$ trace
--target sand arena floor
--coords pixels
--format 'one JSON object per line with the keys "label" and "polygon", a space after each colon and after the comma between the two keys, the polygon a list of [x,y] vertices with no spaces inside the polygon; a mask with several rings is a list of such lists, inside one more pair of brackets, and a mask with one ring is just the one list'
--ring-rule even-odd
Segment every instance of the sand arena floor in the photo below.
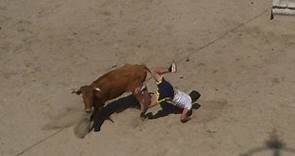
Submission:
{"label": "sand arena floor", "polygon": [[[274,21],[269,20],[271,4],[271,0],[180,0],[28,0],[0,0],[0,138],[0,156],[118,156],[183,156],[237,156],[255,148],[263,146],[273,129],[277,129],[277,133],[287,147],[295,148],[295,35],[295,17],[275,17]],[[167,75],[167,79],[186,92],[197,89],[202,95],[198,102],[202,106],[193,113],[193,119],[185,124],[179,123],[179,114],[172,114],[168,116],[143,122],[138,120],[139,110],[128,108],[111,115],[114,122],[105,121],[98,133],[90,133],[83,139],[76,138],[73,132],[74,123],[69,121],[77,120],[73,114],[79,114],[83,107],[81,98],[70,93],[72,89],[89,83],[100,75],[108,71],[115,65],[119,66],[126,63],[143,63],[150,67],[169,64],[174,58],[178,64],[179,73]],[[56,127],[50,130],[45,126],[54,121],[60,121]],[[271,151],[260,152],[259,156],[271,156]],[[281,156],[295,155],[291,152],[282,151]],[[156,89],[153,84],[149,83],[150,89]],[[158,107],[150,111],[158,111]]]}

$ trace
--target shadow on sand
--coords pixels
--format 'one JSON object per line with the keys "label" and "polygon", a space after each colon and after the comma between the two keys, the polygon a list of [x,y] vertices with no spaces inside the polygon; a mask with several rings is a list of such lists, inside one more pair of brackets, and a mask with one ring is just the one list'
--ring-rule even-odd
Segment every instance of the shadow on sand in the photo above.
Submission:
{"label": "shadow on sand", "polygon": [[[129,96],[124,97],[114,101],[106,105],[102,110],[99,117],[99,121],[93,121],[96,122],[97,127],[96,128],[95,126],[96,131],[100,131],[100,129],[105,120],[109,120],[113,122],[113,120],[109,117],[114,113],[119,113],[129,108],[134,108],[139,109],[140,107],[139,103],[133,95],[129,95]],[[146,116],[149,119],[155,119],[166,116],[173,113],[174,114],[178,114],[182,112],[182,109],[179,108],[171,104],[167,103],[162,103],[160,108],[163,108],[154,115],[150,113],[147,113]],[[197,109],[201,107],[200,106],[196,101],[200,98],[201,94],[194,90],[189,93],[189,94],[192,99],[193,105],[193,109]],[[95,127],[92,127],[91,129]]]}
{"label": "shadow on sand", "polygon": [[272,156],[284,156],[281,154],[282,152],[291,154],[295,155],[295,149],[287,147],[285,143],[281,140],[279,138],[277,134],[275,129],[270,136],[270,137],[267,141],[266,140],[264,145],[260,147],[258,147],[251,149],[245,153],[239,155],[242,156],[250,156],[259,155],[259,153],[266,151],[272,151]]}
{"label": "shadow on sand", "polygon": [[[183,109],[180,108],[170,103],[164,102],[160,104],[160,105],[162,109],[160,110],[155,114],[154,114],[150,112],[146,114],[147,118],[150,119],[155,119],[167,116],[170,114],[181,114]],[[193,110],[195,109],[195,110],[200,108],[202,106],[197,103],[194,103],[192,107],[192,111]],[[192,112],[191,110],[190,114],[191,116]]]}
{"label": "shadow on sand", "polygon": [[[167,102],[162,102],[160,105],[162,109],[160,110],[155,114],[151,113],[151,112],[146,115],[148,119],[155,119],[167,116],[170,114],[181,114],[183,110],[184,109],[179,108],[172,104]],[[200,108],[202,106],[199,104],[195,102],[200,98],[201,94],[198,92],[194,90],[189,93],[189,94],[192,100],[193,105],[192,106],[192,111],[190,111],[190,115],[191,115],[193,110],[196,110]]]}
{"label": "shadow on sand", "polygon": [[133,95],[128,95],[130,96],[123,97],[117,100],[113,101],[109,103],[103,108],[99,114],[99,119],[96,121],[92,121],[97,123],[93,124],[93,125],[97,125],[97,127],[91,127],[95,129],[95,131],[100,131],[100,129],[105,120],[110,120],[111,122],[115,122],[109,117],[114,113],[119,113],[129,108],[133,108],[138,109],[140,108],[140,106],[137,100]]}
{"label": "shadow on sand", "polygon": [[[114,113],[119,113],[129,108],[135,108],[139,110],[140,106],[137,100],[133,95],[129,95],[129,96],[124,97],[114,101],[106,105],[99,114],[99,120],[93,122],[97,122],[96,123],[92,125],[96,125],[96,127],[91,126],[91,130],[95,128],[95,131],[100,131],[100,129],[105,120],[109,120],[113,122],[113,120],[109,117]],[[157,118],[166,116],[171,113],[178,114],[182,112],[182,109],[179,108],[171,104],[167,103],[165,103],[161,104],[162,109],[154,115],[149,114],[148,112],[147,117],[149,119],[157,119]],[[195,102],[200,98],[201,94],[193,89],[189,94],[192,99],[193,103],[193,109],[197,109],[201,106]]]}

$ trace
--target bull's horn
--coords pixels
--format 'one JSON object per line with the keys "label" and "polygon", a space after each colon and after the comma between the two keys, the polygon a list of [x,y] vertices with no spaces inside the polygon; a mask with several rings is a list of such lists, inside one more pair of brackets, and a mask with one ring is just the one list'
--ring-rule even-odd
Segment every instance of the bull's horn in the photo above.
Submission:
{"label": "bull's horn", "polygon": [[97,87],[93,88],[97,91],[101,92],[101,89]]}

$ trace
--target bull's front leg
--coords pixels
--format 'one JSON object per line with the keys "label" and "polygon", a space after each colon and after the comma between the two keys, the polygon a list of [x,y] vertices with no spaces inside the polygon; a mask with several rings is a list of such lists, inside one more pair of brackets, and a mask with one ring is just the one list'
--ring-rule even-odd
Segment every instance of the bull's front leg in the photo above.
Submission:
{"label": "bull's front leg", "polygon": [[99,108],[94,108],[93,114],[92,115],[91,120],[93,120],[93,125],[90,129],[89,131],[91,131],[93,129],[95,132],[100,131],[101,125],[102,124],[101,117],[101,113],[102,107],[97,107]]}

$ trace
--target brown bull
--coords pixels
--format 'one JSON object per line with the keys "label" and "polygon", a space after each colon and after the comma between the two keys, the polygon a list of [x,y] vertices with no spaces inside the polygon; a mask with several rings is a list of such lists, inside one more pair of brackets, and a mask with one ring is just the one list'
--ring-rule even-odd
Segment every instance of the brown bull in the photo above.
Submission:
{"label": "brown bull", "polygon": [[127,64],[123,66],[113,70],[103,75],[89,85],[82,86],[79,90],[71,92],[78,95],[82,94],[82,96],[86,112],[90,113],[93,106],[94,108],[93,114],[94,126],[94,130],[99,130],[95,128],[99,125],[94,125],[98,119],[99,113],[104,106],[106,101],[116,98],[126,92],[131,92],[136,98],[139,102],[141,107],[141,112],[140,117],[144,118],[146,110],[147,110],[147,106],[150,102],[150,98],[148,98],[148,92],[146,87],[145,89],[144,81],[146,80],[147,74],[150,70],[144,65],[133,65]]}

